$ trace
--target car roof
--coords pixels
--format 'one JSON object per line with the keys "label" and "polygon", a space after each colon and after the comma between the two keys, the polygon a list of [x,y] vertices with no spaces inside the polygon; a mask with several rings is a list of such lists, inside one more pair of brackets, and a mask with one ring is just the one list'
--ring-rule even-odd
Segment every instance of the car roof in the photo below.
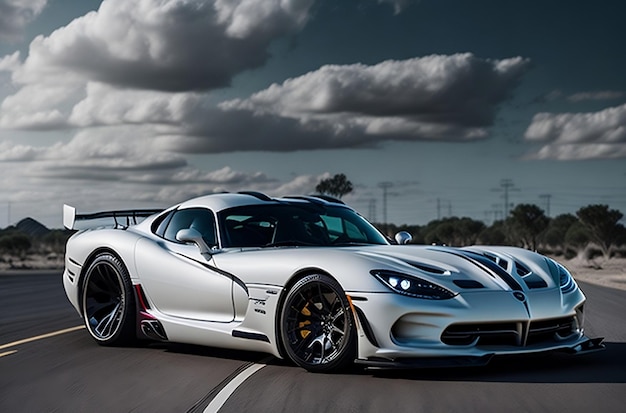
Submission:
{"label": "car roof", "polygon": [[310,203],[326,205],[339,205],[348,208],[342,201],[329,197],[321,195],[301,196],[287,196],[280,198],[272,198],[260,192],[240,192],[238,193],[218,193],[202,196],[188,200],[178,205],[179,209],[199,207],[209,208],[215,212],[218,212],[227,209],[240,206],[278,204],[288,202],[305,204]]}

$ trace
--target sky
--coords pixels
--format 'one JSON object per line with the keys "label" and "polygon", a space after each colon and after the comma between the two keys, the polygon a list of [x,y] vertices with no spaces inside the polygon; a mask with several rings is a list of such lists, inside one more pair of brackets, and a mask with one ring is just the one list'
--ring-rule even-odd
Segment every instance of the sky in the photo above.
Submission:
{"label": "sky", "polygon": [[515,204],[538,204],[550,216],[574,212],[589,204],[605,204],[626,214],[626,25],[626,3],[619,0],[578,1],[424,0],[0,0],[0,229],[30,215],[51,228],[61,228],[64,202],[83,212],[132,208],[163,208],[196,196],[223,191],[256,190],[272,196],[311,194],[319,181],[343,172],[355,187],[343,200],[374,222],[417,225],[448,216],[470,217],[491,224]]}

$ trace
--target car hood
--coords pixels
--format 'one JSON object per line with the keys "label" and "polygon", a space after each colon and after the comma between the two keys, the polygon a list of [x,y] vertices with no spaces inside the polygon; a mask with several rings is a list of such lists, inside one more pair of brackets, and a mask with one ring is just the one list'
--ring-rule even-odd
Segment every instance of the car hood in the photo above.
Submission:
{"label": "car hood", "polygon": [[541,255],[521,248],[478,246],[459,248],[436,246],[406,246],[377,246],[353,251],[385,265],[381,269],[397,271],[420,277],[457,292],[472,290],[511,290],[526,291],[559,287],[558,275],[552,273],[545,257]]}
{"label": "car hood", "polygon": [[321,270],[338,279],[347,291],[375,291],[385,292],[389,289],[371,275],[372,271],[381,270],[392,271],[418,277],[446,288],[456,293],[519,290],[526,291],[559,287],[558,276],[551,273],[546,257],[524,249],[509,247],[476,247],[458,248],[435,246],[396,245],[365,245],[333,248],[325,247],[283,247],[268,249],[234,249],[213,257],[216,266],[240,279],[245,283],[283,285],[293,276],[300,273]]}

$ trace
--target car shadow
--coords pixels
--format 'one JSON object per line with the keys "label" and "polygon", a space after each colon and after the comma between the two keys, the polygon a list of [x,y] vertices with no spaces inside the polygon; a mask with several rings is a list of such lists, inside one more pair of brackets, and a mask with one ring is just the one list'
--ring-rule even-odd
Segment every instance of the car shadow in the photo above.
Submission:
{"label": "car shadow", "polygon": [[[346,375],[367,376],[392,380],[396,379],[407,380],[496,382],[505,383],[626,383],[626,343],[608,342],[605,350],[583,355],[572,355],[561,353],[546,353],[495,357],[487,366],[475,367],[426,368],[408,369],[380,369],[366,368],[356,365],[338,374]],[[168,352],[232,360],[251,363],[261,363],[271,366],[296,369],[300,368],[288,362],[264,353],[224,349],[197,345],[174,343],[148,343],[147,347]]]}
{"label": "car shadow", "polygon": [[626,383],[626,343],[614,343],[608,342],[605,350],[578,356],[559,353],[550,353],[495,357],[487,366],[475,367],[432,368],[404,370],[382,370],[366,369],[363,374],[369,374],[380,378],[412,380],[445,381],[503,382],[514,383]]}
{"label": "car shadow", "polygon": [[274,360],[280,362],[280,360],[266,353],[239,350],[235,350],[197,345],[180,343],[166,342],[146,342],[143,346],[153,349],[159,349],[167,352],[190,355],[232,360],[244,362],[269,364],[274,363]]}

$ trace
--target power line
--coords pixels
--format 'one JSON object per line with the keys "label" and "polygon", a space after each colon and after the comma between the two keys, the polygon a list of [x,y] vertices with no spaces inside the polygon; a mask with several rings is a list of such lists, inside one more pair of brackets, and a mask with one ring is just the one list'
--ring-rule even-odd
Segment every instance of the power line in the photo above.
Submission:
{"label": "power line", "polygon": [[502,179],[500,183],[500,188],[493,189],[493,191],[498,192],[503,192],[504,204],[503,215],[505,219],[508,217],[510,210],[509,196],[509,192],[514,191],[519,191],[519,189],[514,187],[516,186],[511,179]]}
{"label": "power line", "polygon": [[550,217],[550,200],[552,196],[551,194],[542,194],[538,196],[540,197],[538,198],[543,199],[546,201],[546,213],[547,217]]}

